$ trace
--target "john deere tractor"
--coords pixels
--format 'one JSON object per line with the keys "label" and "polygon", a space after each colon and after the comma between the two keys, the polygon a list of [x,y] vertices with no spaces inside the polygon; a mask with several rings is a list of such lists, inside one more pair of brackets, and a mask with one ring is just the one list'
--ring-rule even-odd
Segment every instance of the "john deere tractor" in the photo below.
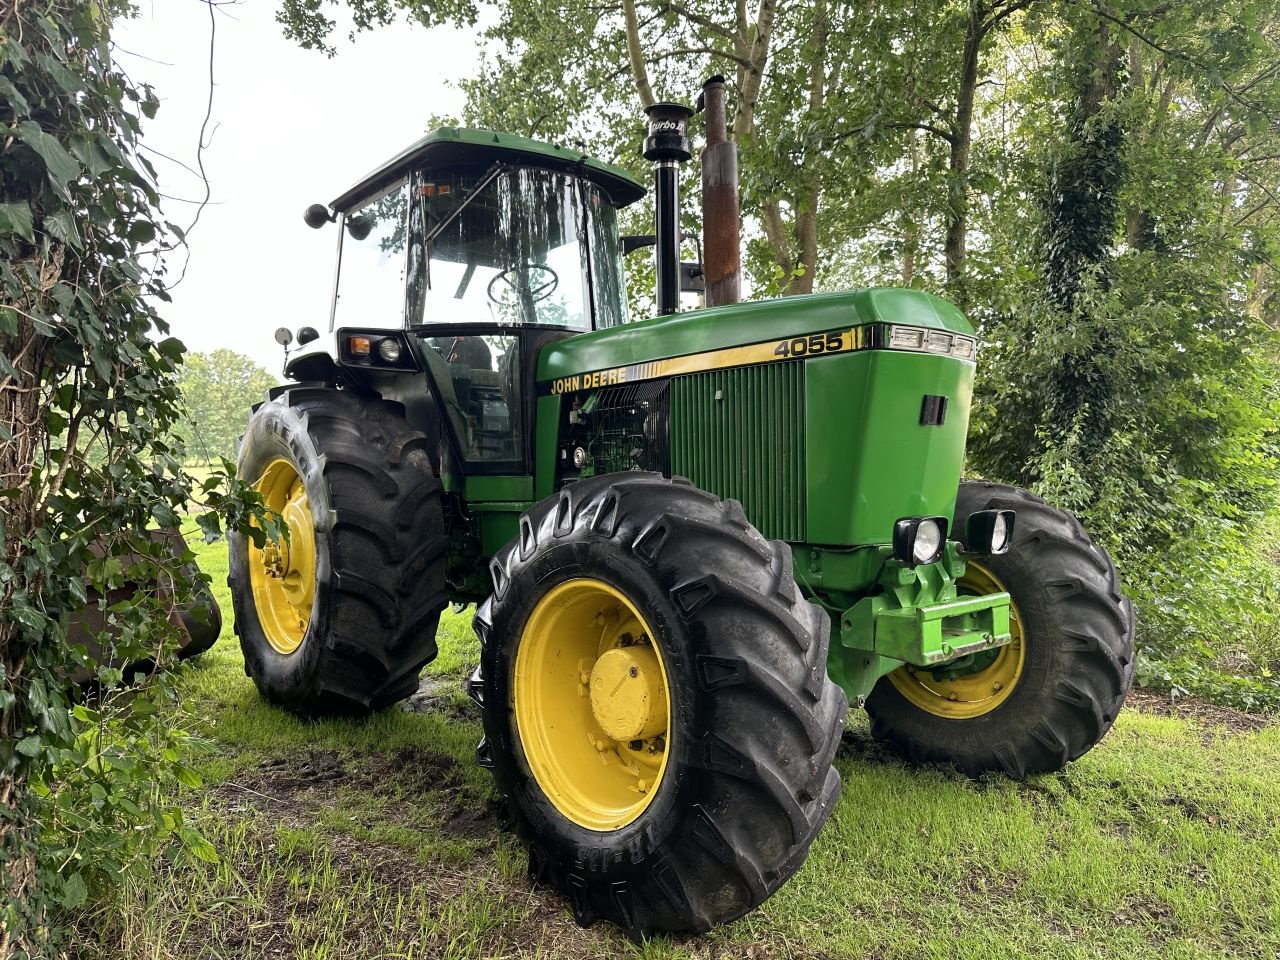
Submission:
{"label": "john deere tractor", "polygon": [[[1110,560],[1073,518],[1019,488],[961,480],[978,342],[970,322],[951,304],[918,290],[868,289],[678,311],[681,274],[675,181],[689,150],[687,108],[651,108],[645,155],[656,162],[657,238],[619,238],[616,213],[648,192],[625,171],[575,151],[489,131],[443,128],[422,139],[306,218],[315,227],[335,222],[339,246],[328,335],[304,326],[286,360],[288,382],[252,412],[237,467],[282,518],[287,535],[262,545],[232,537],[229,574],[246,671],[267,700],[306,715],[374,712],[414,693],[446,603],[474,604],[481,663],[467,685],[484,718],[478,761],[491,769],[511,823],[528,850],[530,878],[564,893],[579,923],[608,919],[637,937],[657,931],[703,931],[757,907],[798,870],[840,795],[834,762],[849,702],[869,711],[872,733],[913,760],[1017,776],[1059,769],[1101,740],[1121,708],[1132,674],[1133,617]],[[655,244],[658,315],[636,321],[628,316],[623,250]]]}

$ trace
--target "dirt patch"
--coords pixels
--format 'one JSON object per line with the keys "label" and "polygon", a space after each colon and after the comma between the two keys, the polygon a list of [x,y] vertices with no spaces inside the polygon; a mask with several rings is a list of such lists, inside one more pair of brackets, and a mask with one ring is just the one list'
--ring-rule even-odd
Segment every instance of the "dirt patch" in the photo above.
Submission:
{"label": "dirt patch", "polygon": [[446,816],[441,825],[444,832],[449,835],[474,839],[479,839],[491,836],[496,831],[498,824],[498,805],[490,802],[484,809],[470,809],[463,807],[456,807]]}
{"label": "dirt patch", "polygon": [[1175,698],[1168,694],[1157,693],[1144,689],[1136,688],[1130,691],[1126,701],[1126,707],[1140,712],[1189,720],[1204,725],[1225,726],[1231,733],[1251,733],[1265,728],[1277,722],[1278,717],[1248,713],[1231,708],[1214,704],[1196,697],[1180,696]]}

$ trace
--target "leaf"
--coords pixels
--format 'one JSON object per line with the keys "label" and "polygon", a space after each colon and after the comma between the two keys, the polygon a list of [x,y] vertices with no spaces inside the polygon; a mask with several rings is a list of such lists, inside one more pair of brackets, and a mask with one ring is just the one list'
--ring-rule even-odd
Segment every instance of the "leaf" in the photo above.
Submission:
{"label": "leaf", "polygon": [[83,242],[79,230],[70,211],[65,209],[60,209],[44,219],[44,227],[50,235],[65,242],[76,249],[83,249]]}
{"label": "leaf", "polygon": [[28,757],[33,758],[39,755],[42,750],[42,744],[41,739],[37,736],[34,735],[23,738],[16,746],[17,752]]}
{"label": "leaf", "polygon": [[62,883],[62,887],[57,896],[57,900],[64,908],[73,909],[81,906],[86,902],[88,894],[86,885],[81,874],[77,872],[72,874]]}
{"label": "leaf", "polygon": [[140,244],[148,244],[154,241],[156,234],[156,228],[151,222],[144,220],[138,220],[130,224],[127,233],[128,238],[133,241]]}
{"label": "leaf", "polygon": [[29,204],[25,201],[10,202],[0,203],[0,234],[16,234],[29,243],[34,243],[32,216]]}
{"label": "leaf", "polygon": [[59,141],[45,132],[37,122],[27,120],[19,123],[16,133],[16,137],[36,152],[44,162],[51,182],[59,194],[65,199],[70,199],[66,189],[66,184],[80,176],[81,166]]}
{"label": "leaf", "polygon": [[180,359],[186,351],[186,348],[182,341],[174,337],[169,337],[159,342],[156,346],[157,349],[162,356],[175,361]]}

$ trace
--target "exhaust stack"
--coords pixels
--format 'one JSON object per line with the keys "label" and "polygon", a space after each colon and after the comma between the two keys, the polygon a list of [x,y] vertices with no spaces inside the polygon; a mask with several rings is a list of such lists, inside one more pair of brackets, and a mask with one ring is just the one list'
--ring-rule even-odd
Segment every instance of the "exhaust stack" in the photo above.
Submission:
{"label": "exhaust stack", "polygon": [[643,156],[654,164],[655,177],[657,306],[659,314],[673,314],[679,309],[680,288],[679,165],[692,157],[687,128],[692,110],[685,105],[670,103],[656,103],[647,108],[648,132],[643,148]]}
{"label": "exhaust stack", "polygon": [[724,77],[714,75],[704,85],[701,103],[705,112],[706,144],[701,156],[704,248],[703,261],[707,306],[716,306],[740,302],[741,295],[740,215],[736,142],[728,140]]}

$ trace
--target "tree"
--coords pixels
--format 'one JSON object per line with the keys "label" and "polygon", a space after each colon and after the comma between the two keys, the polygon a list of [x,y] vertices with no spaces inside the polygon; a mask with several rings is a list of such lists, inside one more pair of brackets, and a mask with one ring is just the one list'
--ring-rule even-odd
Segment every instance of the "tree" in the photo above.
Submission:
{"label": "tree", "polygon": [[278,382],[277,378],[246,356],[227,349],[217,349],[210,353],[193,353],[185,357],[179,379],[183,410],[177,429],[189,454],[201,462],[216,464],[221,457],[234,461],[237,441],[243,431],[250,407],[261,401],[268,390]]}

